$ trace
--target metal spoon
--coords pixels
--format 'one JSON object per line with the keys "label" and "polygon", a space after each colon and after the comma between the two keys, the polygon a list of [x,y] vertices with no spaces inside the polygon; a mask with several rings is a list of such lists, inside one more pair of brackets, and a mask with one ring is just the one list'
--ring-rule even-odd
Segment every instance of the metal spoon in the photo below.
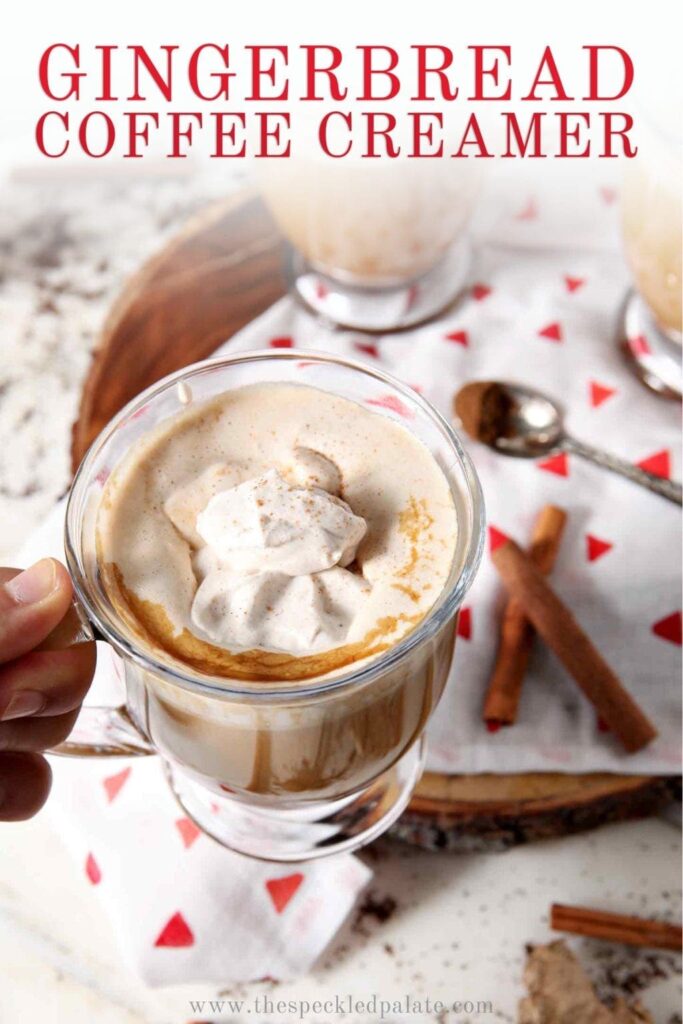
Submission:
{"label": "metal spoon", "polygon": [[683,504],[683,491],[680,483],[659,477],[624,460],[571,437],[565,432],[560,408],[544,394],[526,387],[504,382],[495,382],[511,401],[511,407],[506,414],[505,431],[490,442],[490,446],[498,451],[511,456],[535,458],[555,452],[564,452],[576,454],[639,484],[679,505]]}

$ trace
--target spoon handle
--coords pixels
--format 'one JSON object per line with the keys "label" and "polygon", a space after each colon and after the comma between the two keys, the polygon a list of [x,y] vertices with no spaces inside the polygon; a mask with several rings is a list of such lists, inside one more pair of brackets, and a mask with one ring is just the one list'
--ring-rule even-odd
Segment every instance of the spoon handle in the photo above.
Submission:
{"label": "spoon handle", "polygon": [[633,482],[637,483],[679,505],[683,504],[683,490],[680,483],[660,477],[618,457],[568,436],[562,439],[562,448],[566,451],[578,455],[591,461],[600,466],[625,477]]}

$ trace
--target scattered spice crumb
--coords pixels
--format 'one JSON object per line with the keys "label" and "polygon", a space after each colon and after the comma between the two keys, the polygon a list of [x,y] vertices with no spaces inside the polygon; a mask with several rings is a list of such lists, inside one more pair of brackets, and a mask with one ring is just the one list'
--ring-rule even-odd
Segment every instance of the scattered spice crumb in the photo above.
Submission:
{"label": "scattered spice crumb", "polygon": [[372,919],[380,923],[384,923],[392,917],[397,908],[397,902],[390,894],[380,898],[371,892],[366,897],[358,909],[352,927],[352,931],[357,934],[368,935],[367,922]]}

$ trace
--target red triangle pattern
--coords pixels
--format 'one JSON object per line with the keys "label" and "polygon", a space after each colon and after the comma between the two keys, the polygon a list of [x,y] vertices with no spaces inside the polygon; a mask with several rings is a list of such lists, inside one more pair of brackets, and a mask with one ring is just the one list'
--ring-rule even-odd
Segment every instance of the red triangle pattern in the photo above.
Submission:
{"label": "red triangle pattern", "polygon": [[103,780],[103,784],[107,797],[108,802],[112,803],[117,796],[128,779],[132,771],[131,767],[127,767],[120,772],[114,775],[108,777]]}
{"label": "red triangle pattern", "polygon": [[535,220],[538,216],[539,211],[536,201],[532,198],[530,198],[527,203],[516,215],[515,219],[519,221],[524,221]]}
{"label": "red triangle pattern", "polygon": [[490,553],[493,554],[498,548],[509,540],[509,536],[498,529],[494,526],[489,526],[488,530],[489,534]]}
{"label": "red triangle pattern", "polygon": [[189,849],[194,843],[200,835],[201,831],[197,825],[187,817],[183,817],[176,820],[175,824],[183,842],[185,849]]}
{"label": "red triangle pattern", "polygon": [[601,539],[587,533],[586,538],[586,552],[588,561],[592,562],[598,559],[610,551],[614,545],[610,542]]}
{"label": "red triangle pattern", "polygon": [[380,357],[380,353],[377,345],[370,343],[354,342],[354,348],[361,353],[379,359]]}
{"label": "red triangle pattern", "polygon": [[653,624],[652,629],[653,634],[676,645],[681,646],[683,642],[683,619],[681,611],[677,611]]}
{"label": "red triangle pattern", "polygon": [[482,301],[490,295],[492,291],[491,287],[481,283],[475,283],[472,287],[471,292],[472,296],[475,301]]}
{"label": "red triangle pattern", "polygon": [[585,283],[585,279],[568,275],[565,275],[564,279],[567,291],[571,294],[580,289]]}
{"label": "red triangle pattern", "polygon": [[406,418],[412,418],[413,415],[411,411],[399,398],[390,394],[376,399],[366,399],[367,404],[389,409],[390,410]]}
{"label": "red triangle pattern", "polygon": [[595,381],[590,381],[589,385],[590,403],[593,408],[597,408],[601,405],[616,393],[616,389],[601,384]]}
{"label": "red triangle pattern", "polygon": [[92,853],[89,853],[86,860],[85,869],[86,876],[93,885],[97,885],[101,881],[102,875],[99,866]]}
{"label": "red triangle pattern", "polygon": [[292,348],[294,344],[292,337],[287,336],[278,337],[272,338],[269,343],[269,347],[277,349]]}
{"label": "red triangle pattern", "polygon": [[162,930],[154,943],[155,947],[169,947],[174,948],[194,946],[194,935],[181,913],[177,911],[168,921]]}
{"label": "red triangle pattern", "polygon": [[457,636],[470,641],[472,634],[472,622],[471,609],[467,607],[460,609],[457,627]]}
{"label": "red triangle pattern", "polygon": [[281,914],[289,903],[299,888],[304,879],[303,873],[297,873],[279,878],[268,880],[264,883],[277,913]]}
{"label": "red triangle pattern", "polygon": [[666,448],[655,453],[636,463],[637,466],[655,475],[666,479],[670,479],[671,473],[671,462],[670,453]]}
{"label": "red triangle pattern", "polygon": [[469,337],[467,332],[463,330],[452,332],[446,335],[446,340],[462,345],[464,347],[469,347]]}
{"label": "red triangle pattern", "polygon": [[406,311],[410,311],[412,309],[420,295],[421,288],[416,284],[414,284],[409,287],[406,299]]}
{"label": "red triangle pattern", "polygon": [[646,356],[651,354],[651,349],[649,344],[643,335],[639,335],[629,339],[627,343],[631,351],[634,356]]}
{"label": "red triangle pattern", "polygon": [[547,325],[538,331],[539,336],[548,340],[559,342],[563,341],[563,335],[561,326],[558,322],[554,322]]}
{"label": "red triangle pattern", "polygon": [[566,452],[562,452],[537,463],[537,468],[550,473],[563,477],[569,477],[569,461]]}

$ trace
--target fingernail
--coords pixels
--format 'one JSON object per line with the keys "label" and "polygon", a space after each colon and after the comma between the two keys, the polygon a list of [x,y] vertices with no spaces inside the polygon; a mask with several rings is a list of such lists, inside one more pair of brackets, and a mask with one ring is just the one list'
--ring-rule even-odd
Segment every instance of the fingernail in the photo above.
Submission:
{"label": "fingernail", "polygon": [[48,558],[40,561],[5,584],[5,589],[16,603],[21,605],[36,604],[46,599],[55,590],[57,581],[54,561]]}
{"label": "fingernail", "polygon": [[30,716],[38,713],[46,706],[46,700],[45,695],[37,691],[24,690],[16,692],[12,697],[0,717],[2,721]]}

